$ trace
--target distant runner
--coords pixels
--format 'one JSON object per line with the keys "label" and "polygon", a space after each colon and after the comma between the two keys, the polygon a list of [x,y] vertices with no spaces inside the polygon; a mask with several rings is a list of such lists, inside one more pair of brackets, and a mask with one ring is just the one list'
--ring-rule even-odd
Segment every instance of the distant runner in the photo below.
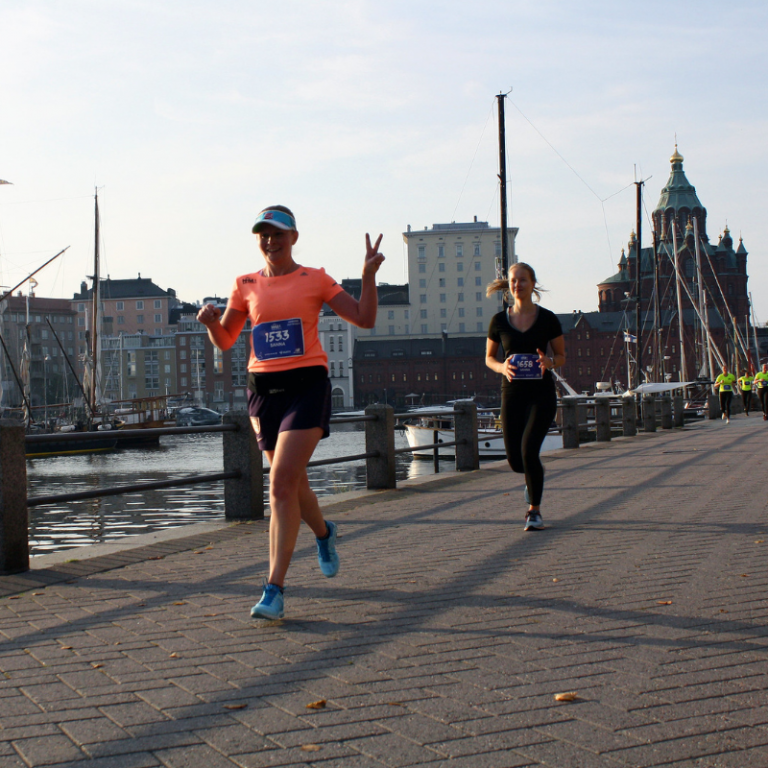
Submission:
{"label": "distant runner", "polygon": [[236,278],[224,316],[210,303],[197,314],[214,345],[223,351],[232,347],[249,318],[252,325],[252,348],[248,366],[248,409],[260,449],[266,453],[270,466],[270,564],[261,599],[250,611],[253,618],[280,619],[284,614],[284,582],[303,519],[316,535],[319,566],[324,577],[334,577],[339,570],[339,559],[336,551],[337,525],[324,517],[307,478],[306,466],[320,439],[329,436],[331,397],[327,360],[318,336],[318,317],[326,302],[340,317],[360,327],[373,328],[377,312],[377,292],[374,277],[385,257],[378,252],[381,234],[373,245],[367,234],[360,300],[355,300],[322,269],[304,267],[295,262],[291,252],[299,237],[294,214],[285,206],[270,206],[259,213],[252,230],[257,236],[265,264],[262,269]]}
{"label": "distant runner", "polygon": [[[544,481],[544,469],[540,459],[540,449],[556,413],[557,403],[555,384],[551,370],[566,363],[565,344],[561,325],[556,315],[533,301],[533,296],[540,300],[541,294],[533,268],[521,261],[509,268],[507,280],[498,278],[487,286],[487,296],[501,290],[511,303],[508,309],[495,315],[490,322],[486,350],[486,366],[502,375],[501,404],[501,419],[507,459],[514,473],[525,473],[525,499],[529,506],[524,530],[541,530],[544,526],[540,510]],[[505,358],[502,363],[496,359],[500,344]],[[546,353],[550,347],[551,356]]]}
{"label": "distant runner", "polygon": [[722,368],[722,372],[715,381],[715,386],[719,391],[720,406],[722,413],[721,418],[729,423],[731,414],[730,409],[736,378],[735,374],[729,372],[727,364],[723,364]]}
{"label": "distant runner", "polygon": [[768,364],[763,364],[762,370],[755,375],[754,380],[761,406],[764,420],[768,420]]}
{"label": "distant runner", "polygon": [[754,378],[747,370],[738,380],[739,387],[745,414],[748,417],[751,406],[752,389]]}

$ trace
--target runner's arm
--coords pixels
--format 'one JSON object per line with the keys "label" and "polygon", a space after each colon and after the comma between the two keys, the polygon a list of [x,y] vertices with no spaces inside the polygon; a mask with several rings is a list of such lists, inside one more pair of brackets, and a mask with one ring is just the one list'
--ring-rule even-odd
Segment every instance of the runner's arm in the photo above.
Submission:
{"label": "runner's arm", "polygon": [[221,350],[228,350],[235,344],[245,324],[248,313],[228,307],[222,316],[221,311],[212,304],[207,304],[198,312],[197,319],[206,327],[209,338],[214,346]]}

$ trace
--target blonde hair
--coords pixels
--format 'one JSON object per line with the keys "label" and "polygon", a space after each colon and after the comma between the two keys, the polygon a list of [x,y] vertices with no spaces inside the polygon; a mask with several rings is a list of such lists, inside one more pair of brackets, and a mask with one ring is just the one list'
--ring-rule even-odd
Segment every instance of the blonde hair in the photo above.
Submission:
{"label": "blonde hair", "polygon": [[510,288],[510,283],[512,270],[519,267],[527,271],[534,286],[533,293],[537,300],[541,301],[541,294],[544,290],[538,282],[536,276],[534,269],[528,264],[524,262],[517,262],[508,268],[507,278],[498,278],[488,284],[486,291],[486,296],[490,297],[495,292],[502,291],[504,300],[509,304],[513,303]]}

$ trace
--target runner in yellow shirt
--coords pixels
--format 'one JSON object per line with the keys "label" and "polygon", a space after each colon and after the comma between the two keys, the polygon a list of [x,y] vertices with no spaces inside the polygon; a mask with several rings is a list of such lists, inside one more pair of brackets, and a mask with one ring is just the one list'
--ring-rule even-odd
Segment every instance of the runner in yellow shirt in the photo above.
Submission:
{"label": "runner in yellow shirt", "polygon": [[746,370],[738,380],[739,387],[744,409],[745,415],[749,417],[749,412],[751,405],[752,389],[754,377]]}
{"label": "runner in yellow shirt", "polygon": [[768,364],[763,364],[762,370],[755,375],[754,380],[754,384],[757,388],[758,395],[763,413],[763,419],[768,421]]}
{"label": "runner in yellow shirt", "polygon": [[722,413],[722,419],[729,423],[730,421],[730,410],[734,387],[736,382],[736,378],[735,374],[729,372],[727,364],[722,364],[722,372],[715,381],[715,387],[719,390],[720,405]]}

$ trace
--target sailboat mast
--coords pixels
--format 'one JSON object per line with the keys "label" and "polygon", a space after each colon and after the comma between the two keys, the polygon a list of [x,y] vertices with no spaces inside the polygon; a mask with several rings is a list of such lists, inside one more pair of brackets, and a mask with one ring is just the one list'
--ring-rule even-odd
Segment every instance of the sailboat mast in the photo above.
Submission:
{"label": "sailboat mast", "polygon": [[641,278],[641,231],[642,221],[641,217],[642,197],[642,189],[643,181],[636,181],[636,248],[635,271],[635,294],[636,302],[635,311],[636,333],[637,339],[636,346],[635,387],[642,385],[642,337],[641,314],[642,283]]}
{"label": "sailboat mast", "polygon": [[504,104],[505,94],[501,93],[496,96],[498,103],[499,156],[500,203],[501,254],[502,262],[501,266],[502,278],[507,280],[508,274],[509,262],[507,228],[507,197],[506,186],[505,117]]}
{"label": "sailboat mast", "polygon": [[674,265],[676,281],[676,294],[678,318],[678,332],[680,351],[680,362],[681,366],[679,378],[680,381],[685,381],[687,376],[687,365],[684,342],[684,328],[683,311],[681,287],[682,276],[680,272],[676,233],[677,229],[676,222],[673,222],[672,233],[673,237]]}
{"label": "sailboat mast", "polygon": [[100,298],[99,253],[99,224],[98,191],[96,190],[94,195],[95,205],[95,222],[94,265],[92,299],[91,344],[91,355],[93,366],[93,377],[90,395],[91,399],[91,414],[95,413],[97,405],[97,385],[99,369],[99,342],[98,325]]}

